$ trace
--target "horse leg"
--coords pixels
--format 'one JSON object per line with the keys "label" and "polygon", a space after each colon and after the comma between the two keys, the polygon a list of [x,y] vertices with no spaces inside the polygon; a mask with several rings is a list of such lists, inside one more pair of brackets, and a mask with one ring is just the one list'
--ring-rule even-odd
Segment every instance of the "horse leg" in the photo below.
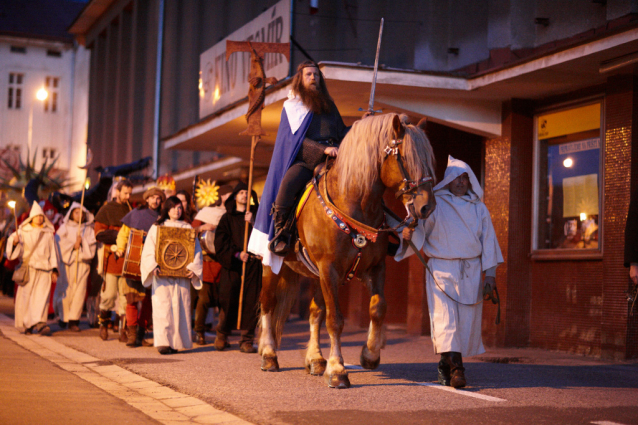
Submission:
{"label": "horse leg", "polygon": [[360,357],[360,363],[363,368],[368,369],[375,369],[379,366],[380,360],[380,350],[384,346],[385,340],[383,325],[387,307],[384,292],[385,263],[382,262],[370,270],[368,279],[371,296],[369,308],[370,323],[367,342],[363,345]]}
{"label": "horse leg", "polygon": [[324,378],[329,387],[342,389],[351,387],[341,352],[341,343],[340,339],[344,324],[344,320],[340,310],[337,297],[338,293],[338,275],[334,270],[330,270],[328,275],[321,273],[321,285],[326,307],[326,326],[330,337],[331,347],[327,367],[324,373]]}
{"label": "horse leg", "polygon": [[261,332],[258,353],[262,356],[261,365],[261,370],[273,372],[279,371],[279,367],[276,353],[277,343],[272,324],[273,314],[276,304],[276,288],[278,279],[277,275],[273,274],[269,267],[264,267],[262,282],[262,288],[260,296],[261,312],[260,322]]}
{"label": "horse leg", "polygon": [[310,336],[305,361],[306,371],[312,375],[316,376],[321,375],[325,372],[327,363],[321,352],[320,341],[320,329],[322,324],[325,319],[325,303],[320,290],[318,289],[315,294],[310,306],[310,316],[309,320],[310,328]]}

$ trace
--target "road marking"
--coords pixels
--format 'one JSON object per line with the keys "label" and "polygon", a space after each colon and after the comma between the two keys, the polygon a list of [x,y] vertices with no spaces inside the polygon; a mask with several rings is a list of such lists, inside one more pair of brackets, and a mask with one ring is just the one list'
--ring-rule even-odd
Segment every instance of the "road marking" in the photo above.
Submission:
{"label": "road marking", "polygon": [[601,425],[623,425],[623,424],[615,422],[607,421],[593,421],[592,424]]}
{"label": "road marking", "polygon": [[360,370],[364,370],[364,368],[363,367],[359,365],[355,365],[344,363],[344,367],[347,369],[353,369]]}
{"label": "road marking", "polygon": [[456,394],[461,395],[472,397],[488,401],[497,402],[506,402],[507,400],[477,393],[468,391],[455,389],[451,387],[443,386],[437,383],[417,383],[421,386],[425,386],[445,391],[451,392]]}
{"label": "road marking", "polygon": [[251,425],[251,423],[229,413],[217,409],[201,400],[173,390],[118,366],[65,346],[51,337],[27,336],[19,332],[13,325],[14,321],[4,314],[0,314],[0,330],[4,336],[26,349],[70,372],[108,393],[118,398],[152,418],[163,424],[173,424],[177,421],[181,424],[214,424],[235,425]]}

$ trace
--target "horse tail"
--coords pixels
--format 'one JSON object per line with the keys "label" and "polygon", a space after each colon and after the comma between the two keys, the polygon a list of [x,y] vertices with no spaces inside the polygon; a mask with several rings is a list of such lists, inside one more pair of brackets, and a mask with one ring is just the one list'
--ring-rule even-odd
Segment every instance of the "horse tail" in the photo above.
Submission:
{"label": "horse tail", "polygon": [[297,273],[284,264],[280,272],[275,291],[275,304],[272,315],[272,328],[277,349],[279,348],[283,331],[284,325],[296,300],[299,293],[299,277]]}

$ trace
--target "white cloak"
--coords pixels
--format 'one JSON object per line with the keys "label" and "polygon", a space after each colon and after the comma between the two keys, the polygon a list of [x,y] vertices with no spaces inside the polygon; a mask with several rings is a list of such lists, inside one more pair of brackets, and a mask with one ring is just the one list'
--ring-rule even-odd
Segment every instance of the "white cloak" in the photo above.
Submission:
{"label": "white cloak", "polygon": [[46,323],[51,285],[51,271],[57,267],[57,260],[54,237],[54,227],[46,217],[43,227],[38,228],[31,225],[31,221],[35,215],[44,215],[38,204],[34,201],[29,218],[20,225],[18,232],[20,242],[14,247],[13,242],[16,237],[16,232],[8,238],[6,246],[6,255],[9,260],[21,259],[20,267],[24,258],[29,258],[29,281],[25,286],[18,286],[15,304],[15,328],[23,327],[27,329],[41,322]]}
{"label": "white cloak", "polygon": [[[422,249],[429,259],[426,275],[426,286],[433,344],[435,353],[460,352],[464,357],[484,353],[481,332],[483,282],[481,278],[483,271],[489,276],[495,276],[495,268],[503,259],[487,207],[480,199],[482,192],[477,180],[469,166],[463,162],[450,157],[444,180],[434,188],[437,204],[436,208],[428,220],[421,220],[412,237],[412,241],[417,249]],[[462,173],[468,173],[472,186],[466,195],[459,197],[452,194],[448,189],[448,184]],[[403,245],[403,240],[395,258],[398,262],[414,253],[411,247]],[[466,306],[459,303],[472,304],[478,302],[476,306]]]}
{"label": "white cloak", "polygon": [[[153,276],[153,272],[158,265],[155,256],[158,228],[155,224],[149,230],[142,250],[141,267],[141,274],[143,285],[152,289],[153,327],[154,347],[169,346],[174,349],[192,349],[191,328],[191,304],[189,283],[198,291],[202,286],[202,273],[203,269],[201,248],[197,238],[195,244],[195,254],[193,262],[185,267],[195,275],[192,279]],[[162,225],[171,227],[192,228],[189,224],[182,221],[168,220]]]}
{"label": "white cloak", "polygon": [[80,229],[82,240],[80,248],[76,251],[74,247],[78,232],[78,224],[71,219],[72,211],[81,206],[77,203],[73,203],[56,234],[59,275],[54,294],[54,309],[61,321],[79,320],[82,313],[90,269],[90,263],[95,255],[97,242],[94,231],[94,217],[87,209],[83,208],[86,215],[86,222],[81,224]]}

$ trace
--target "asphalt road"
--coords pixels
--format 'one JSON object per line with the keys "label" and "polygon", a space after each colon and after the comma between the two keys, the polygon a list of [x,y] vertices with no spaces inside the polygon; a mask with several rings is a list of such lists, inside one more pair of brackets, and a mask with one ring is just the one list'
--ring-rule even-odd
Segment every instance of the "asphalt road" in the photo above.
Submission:
{"label": "asphalt road", "polygon": [[[168,356],[160,356],[154,348],[128,348],[113,336],[107,341],[100,341],[97,330],[89,330],[83,321],[81,334],[55,330],[51,340],[99,359],[105,365],[116,365],[139,376],[200,400],[215,408],[256,424],[427,424],[432,423],[515,424],[522,423],[557,424],[638,424],[638,362],[612,362],[536,349],[490,349],[482,356],[464,359],[469,386],[461,391],[435,385],[437,360],[429,337],[411,337],[399,328],[390,328],[387,333],[387,347],[382,351],[381,366],[375,371],[362,370],[356,366],[349,368],[352,388],[345,390],[329,389],[321,378],[308,375],[303,366],[304,348],[308,335],[307,323],[298,320],[287,323],[279,355],[280,373],[261,372],[259,355],[239,353],[236,336],[231,339],[232,347],[227,351],[217,353],[211,345],[196,346],[191,350]],[[346,364],[358,365],[359,354],[367,331],[346,326],[343,341],[343,351]],[[321,339],[325,356],[328,352],[328,340],[325,331]],[[7,301],[0,298],[0,311],[6,310]]]}

